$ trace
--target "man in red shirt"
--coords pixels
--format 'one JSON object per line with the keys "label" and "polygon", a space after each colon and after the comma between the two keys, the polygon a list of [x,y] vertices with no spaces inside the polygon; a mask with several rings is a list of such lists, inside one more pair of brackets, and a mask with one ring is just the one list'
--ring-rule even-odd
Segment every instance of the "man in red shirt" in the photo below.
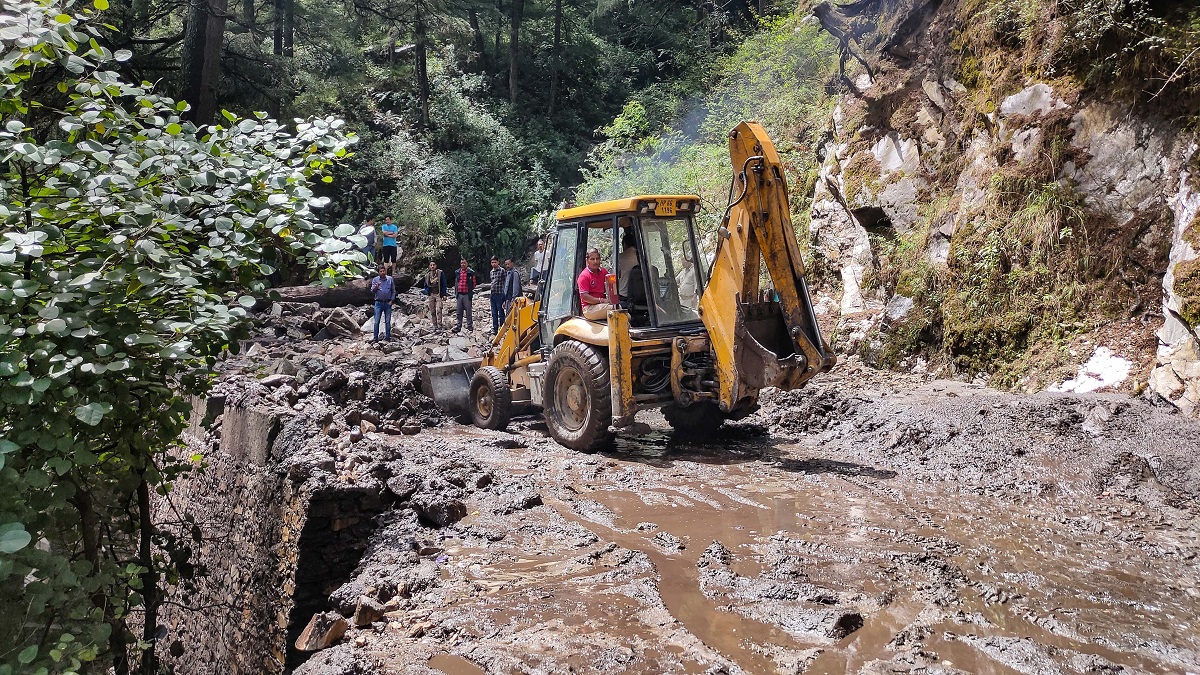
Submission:
{"label": "man in red shirt", "polygon": [[607,281],[608,271],[600,266],[601,258],[599,251],[594,248],[588,251],[586,258],[586,267],[582,270],[577,279],[577,286],[585,319],[596,321],[606,321],[608,311],[616,308],[614,304],[608,303]]}

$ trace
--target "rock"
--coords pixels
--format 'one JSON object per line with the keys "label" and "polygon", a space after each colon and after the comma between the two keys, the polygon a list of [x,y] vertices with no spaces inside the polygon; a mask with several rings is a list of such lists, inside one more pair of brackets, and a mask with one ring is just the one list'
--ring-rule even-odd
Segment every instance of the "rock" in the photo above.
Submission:
{"label": "rock", "polygon": [[369,421],[364,419],[360,423],[360,428],[363,433],[369,433],[373,432],[377,430],[377,426]]}
{"label": "rock", "polygon": [[285,401],[290,405],[295,404],[299,397],[298,393],[292,386],[285,384],[276,391],[274,397],[280,401]]}
{"label": "rock", "polygon": [[912,139],[904,139],[893,133],[883,137],[871,148],[871,152],[885,173],[894,171],[903,170],[906,174],[913,175],[917,173],[920,167],[920,155],[916,141]]}
{"label": "rock", "polygon": [[318,390],[326,392],[340,388],[348,382],[348,376],[339,368],[330,368],[321,373],[315,380],[314,385]]}
{"label": "rock", "polygon": [[295,646],[298,651],[316,651],[330,647],[344,636],[349,627],[349,623],[341,616],[335,612],[322,612],[314,615],[297,640]]}
{"label": "rock", "polygon": [[1037,158],[1038,152],[1041,148],[1042,133],[1039,128],[1031,128],[1017,131],[1013,134],[1011,141],[1014,154],[1014,159],[1020,164],[1024,164],[1032,160]]}
{"label": "rock", "polygon": [[1038,113],[1044,114],[1069,107],[1066,103],[1054,95],[1054,91],[1049,85],[1042,83],[1036,83],[1018,93],[1005,98],[1000,107],[1000,114],[1005,117],[1016,115],[1032,116]]}
{"label": "rock", "polygon": [[415,368],[406,368],[400,375],[397,380],[397,386],[402,390],[417,391],[418,370]]}
{"label": "rock", "polygon": [[414,501],[414,505],[421,516],[439,527],[443,527],[456,522],[467,515],[466,506],[460,499],[439,495],[424,496]]}
{"label": "rock", "polygon": [[351,443],[357,442],[363,438],[363,432],[361,427],[355,427],[350,430],[349,439]]}
{"label": "rock", "polygon": [[659,531],[650,539],[659,549],[666,553],[671,553],[681,551],[686,548],[685,544],[677,537],[665,531]]}
{"label": "rock", "polygon": [[377,664],[366,654],[365,650],[357,649],[351,644],[343,644],[327,650],[322,651],[308,659],[293,671],[294,675],[375,675],[381,672]]}
{"label": "rock", "polygon": [[344,308],[336,308],[330,314],[325,323],[325,329],[331,335],[335,337],[345,337],[360,334],[359,324],[356,319]]}
{"label": "rock", "polygon": [[470,347],[471,343],[469,339],[464,337],[455,337],[450,339],[448,344],[452,347],[462,350],[464,350]]}
{"label": "rock", "polygon": [[296,375],[298,371],[297,365],[289,359],[282,358],[277,360],[276,360],[268,371],[274,374],[284,374],[292,376]]}
{"label": "rock", "polygon": [[927,80],[922,82],[922,89],[931,102],[941,110],[946,110],[946,101],[941,86],[936,82]]}
{"label": "rock", "polygon": [[889,302],[885,310],[885,314],[888,320],[892,322],[898,321],[906,317],[911,310],[914,304],[913,299],[902,295],[894,295]]}
{"label": "rock", "polygon": [[400,427],[400,431],[405,435],[414,435],[419,434],[423,427],[419,424],[411,423],[407,423]]}
{"label": "rock", "polygon": [[274,374],[260,380],[260,383],[265,386],[271,388],[275,388],[287,384],[289,384],[295,380],[294,375],[280,374]]}
{"label": "rock", "polygon": [[363,627],[368,626],[382,619],[385,613],[383,605],[377,601],[367,596],[359,596],[353,617],[353,622],[356,627]]}
{"label": "rock", "polygon": [[386,481],[387,489],[395,496],[397,500],[402,502],[410,499],[422,485],[422,481],[420,477],[413,474],[406,474],[392,477]]}

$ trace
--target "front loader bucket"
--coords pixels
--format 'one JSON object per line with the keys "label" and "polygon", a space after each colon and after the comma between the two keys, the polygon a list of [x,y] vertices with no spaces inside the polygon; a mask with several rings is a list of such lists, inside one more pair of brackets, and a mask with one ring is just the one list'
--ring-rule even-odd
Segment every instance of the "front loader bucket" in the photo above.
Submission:
{"label": "front loader bucket", "polygon": [[469,409],[469,393],[470,383],[476,371],[481,365],[482,359],[477,358],[423,365],[420,371],[420,390],[432,399],[439,408],[453,415],[465,414]]}

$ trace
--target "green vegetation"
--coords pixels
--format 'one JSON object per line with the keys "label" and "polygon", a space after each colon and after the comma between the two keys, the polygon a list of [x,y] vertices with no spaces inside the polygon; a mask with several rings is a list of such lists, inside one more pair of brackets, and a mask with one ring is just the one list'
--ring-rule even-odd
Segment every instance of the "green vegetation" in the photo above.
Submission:
{"label": "green vegetation", "polygon": [[221,107],[244,114],[262,109],[281,119],[336,114],[362,141],[322,194],[333,199],[326,213],[330,222],[359,222],[369,215],[395,215],[402,226],[401,244],[418,258],[442,256],[449,245],[472,257],[524,254],[537,217],[568,196],[598,130],[613,120],[633,93],[656,88],[668,92],[693,92],[711,63],[727,51],[772,3],[736,1],[719,5],[678,0],[650,3],[571,0],[349,0],[339,3],[310,0],[142,0],[112,4],[102,15],[119,30],[100,39],[112,49],[127,48],[133,55],[121,68],[131,80],[160,81],[166,92],[193,105],[188,118],[206,124]]}
{"label": "green vegetation", "polygon": [[798,11],[790,16],[762,21],[760,31],[748,36],[738,49],[713,67],[708,91],[673,94],[655,86],[635,93],[615,121],[601,130],[605,138],[590,154],[584,181],[575,195],[581,204],[637,193],[694,193],[700,195],[708,217],[701,227],[714,228],[727,203],[731,172],[728,162],[728,132],[743,119],[759,120],[768,129],[787,165],[795,223],[808,223],[808,200],[818,167],[817,150],[835,101],[825,89],[836,68],[836,42]]}
{"label": "green vegetation", "polygon": [[301,260],[332,282],[362,255],[349,253],[354,227],[323,228],[312,210],[326,203],[309,188],[352,145],[340,121],[320,117],[287,129],[262,114],[245,119],[224,112],[221,125],[202,129],[182,117],[189,107],[124,79],[111,68],[131,57],[128,51],[110,51],[91,9],[28,1],[8,4],[0,19],[0,33],[9,49],[1,60],[0,217],[5,223],[0,248],[0,610],[0,673],[159,672],[155,654],[156,618],[164,584],[184,583],[196,571],[189,562],[193,523],[150,520],[152,493],[166,494],[174,477],[194,469],[203,458],[180,459],[172,452],[188,420],[187,396],[206,391],[215,358],[245,332],[250,296],[277,267]]}
{"label": "green vegetation", "polygon": [[960,5],[958,16],[962,29],[952,44],[961,55],[960,80],[969,87],[995,92],[1032,77],[1044,80],[1067,77],[1076,83],[1107,92],[1111,96],[1136,102],[1160,115],[1179,118],[1194,126],[1200,119],[1200,24],[1200,6],[1189,0],[1167,0],[1155,3],[1148,0],[1066,0],[1055,2],[1040,0],[971,0]]}

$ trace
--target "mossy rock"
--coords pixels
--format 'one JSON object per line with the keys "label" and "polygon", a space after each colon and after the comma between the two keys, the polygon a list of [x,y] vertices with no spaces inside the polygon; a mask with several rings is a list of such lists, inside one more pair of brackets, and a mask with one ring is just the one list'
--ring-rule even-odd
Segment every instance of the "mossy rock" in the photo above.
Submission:
{"label": "mossy rock", "polygon": [[1180,317],[1192,328],[1200,327],[1200,258],[1177,263],[1174,270],[1174,279],[1173,290],[1178,300]]}
{"label": "mossy rock", "polygon": [[874,155],[866,150],[855,155],[842,166],[842,177],[844,185],[844,197],[850,206],[857,206],[859,199],[878,192],[880,188],[881,181],[882,167]]}

